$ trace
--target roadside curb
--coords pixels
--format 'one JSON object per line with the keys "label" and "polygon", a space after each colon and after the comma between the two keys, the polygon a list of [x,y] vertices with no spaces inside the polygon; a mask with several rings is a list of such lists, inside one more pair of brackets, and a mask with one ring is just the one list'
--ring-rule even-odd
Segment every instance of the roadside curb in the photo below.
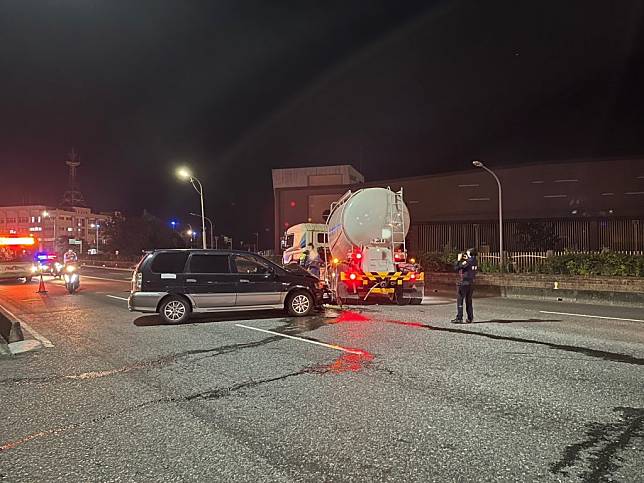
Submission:
{"label": "roadside curb", "polygon": [[4,340],[5,344],[24,340],[24,336],[19,321],[16,320],[0,306],[0,340]]}
{"label": "roadside curb", "polygon": [[40,341],[33,339],[25,339],[20,322],[17,320],[0,305],[0,355],[12,355],[41,348],[43,345]]}
{"label": "roadside curb", "polygon": [[8,348],[11,355],[27,352],[43,348],[43,344],[39,341],[34,339],[30,339],[7,344]]}
{"label": "roadside curb", "polygon": [[[538,281],[521,283],[512,283],[512,279],[504,282],[498,281],[491,282],[482,277],[475,282],[475,293],[483,295],[528,300],[539,300],[614,306],[623,307],[644,307],[644,292],[635,290],[631,291],[618,290],[620,287],[611,287],[603,290],[574,286],[568,281],[552,284]],[[429,276],[429,283],[431,287],[440,291],[455,291],[456,287],[455,279],[452,274],[433,274]],[[429,293],[426,286],[425,296]]]}

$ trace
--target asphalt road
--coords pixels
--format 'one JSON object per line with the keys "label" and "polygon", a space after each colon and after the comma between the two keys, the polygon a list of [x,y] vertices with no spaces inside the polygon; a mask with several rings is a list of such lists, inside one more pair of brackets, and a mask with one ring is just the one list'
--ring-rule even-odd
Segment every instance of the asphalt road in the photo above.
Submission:
{"label": "asphalt road", "polygon": [[475,300],[475,325],[450,325],[455,308],[451,294],[428,297],[421,306],[363,306],[344,311],[332,309],[305,319],[289,318],[278,312],[207,316],[181,326],[159,325],[158,317],[127,312],[128,272],[83,269],[81,291],[71,297],[58,281],[47,281],[48,295],[36,295],[37,284],[0,283],[0,304],[18,316],[40,339],[52,347],[0,359],[0,480],[15,481],[644,481],[644,310],[489,298]]}

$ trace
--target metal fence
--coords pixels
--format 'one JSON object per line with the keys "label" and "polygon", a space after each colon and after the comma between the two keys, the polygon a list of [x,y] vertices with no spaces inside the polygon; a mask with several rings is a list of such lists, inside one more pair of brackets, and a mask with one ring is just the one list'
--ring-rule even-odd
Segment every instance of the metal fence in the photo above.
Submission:
{"label": "metal fence", "polygon": [[[536,251],[555,250],[594,251],[605,249],[616,251],[633,251],[644,250],[644,219],[620,218],[586,218],[582,219],[536,220],[504,220],[504,249],[512,251]],[[499,251],[498,222],[491,221],[475,223],[444,222],[412,224],[409,238],[415,252],[436,252],[448,249],[465,249],[469,247],[478,247],[480,251]]]}
{"label": "metal fence", "polygon": [[[529,252],[505,252],[504,250],[506,262],[512,266],[513,271],[518,272],[529,272],[537,269],[549,257],[568,254],[572,252],[566,251],[549,251],[545,252],[541,251]],[[492,265],[498,265],[500,259],[499,252],[491,252],[489,253],[478,253],[478,259],[479,263],[484,263]],[[621,251],[617,253],[628,255],[633,255],[644,256],[644,251]],[[602,253],[598,251],[586,251],[584,252],[573,252],[589,255]]]}

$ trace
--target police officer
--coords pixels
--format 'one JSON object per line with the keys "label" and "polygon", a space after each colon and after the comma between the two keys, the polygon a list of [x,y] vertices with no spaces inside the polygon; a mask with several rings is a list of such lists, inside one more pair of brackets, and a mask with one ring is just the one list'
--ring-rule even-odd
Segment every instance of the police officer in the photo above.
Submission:
{"label": "police officer", "polygon": [[478,268],[476,256],[478,252],[473,248],[469,248],[465,254],[460,253],[455,266],[455,270],[458,274],[457,289],[457,317],[450,322],[455,323],[463,323],[463,304],[465,301],[467,317],[467,323],[473,323],[473,313],[472,296],[474,281]]}

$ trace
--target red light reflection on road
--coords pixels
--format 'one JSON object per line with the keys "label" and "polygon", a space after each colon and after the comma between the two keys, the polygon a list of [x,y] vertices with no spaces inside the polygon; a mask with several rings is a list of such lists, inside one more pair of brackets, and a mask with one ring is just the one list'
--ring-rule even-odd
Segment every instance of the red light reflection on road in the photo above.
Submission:
{"label": "red light reflection on road", "polygon": [[346,352],[325,368],[334,373],[356,372],[362,369],[364,365],[370,362],[374,359],[374,355],[366,351],[358,349],[348,349],[353,352]]}
{"label": "red light reflection on road", "polygon": [[352,322],[363,322],[371,320],[366,316],[360,313],[351,311],[344,311],[341,315],[331,322],[333,324],[337,323]]}

